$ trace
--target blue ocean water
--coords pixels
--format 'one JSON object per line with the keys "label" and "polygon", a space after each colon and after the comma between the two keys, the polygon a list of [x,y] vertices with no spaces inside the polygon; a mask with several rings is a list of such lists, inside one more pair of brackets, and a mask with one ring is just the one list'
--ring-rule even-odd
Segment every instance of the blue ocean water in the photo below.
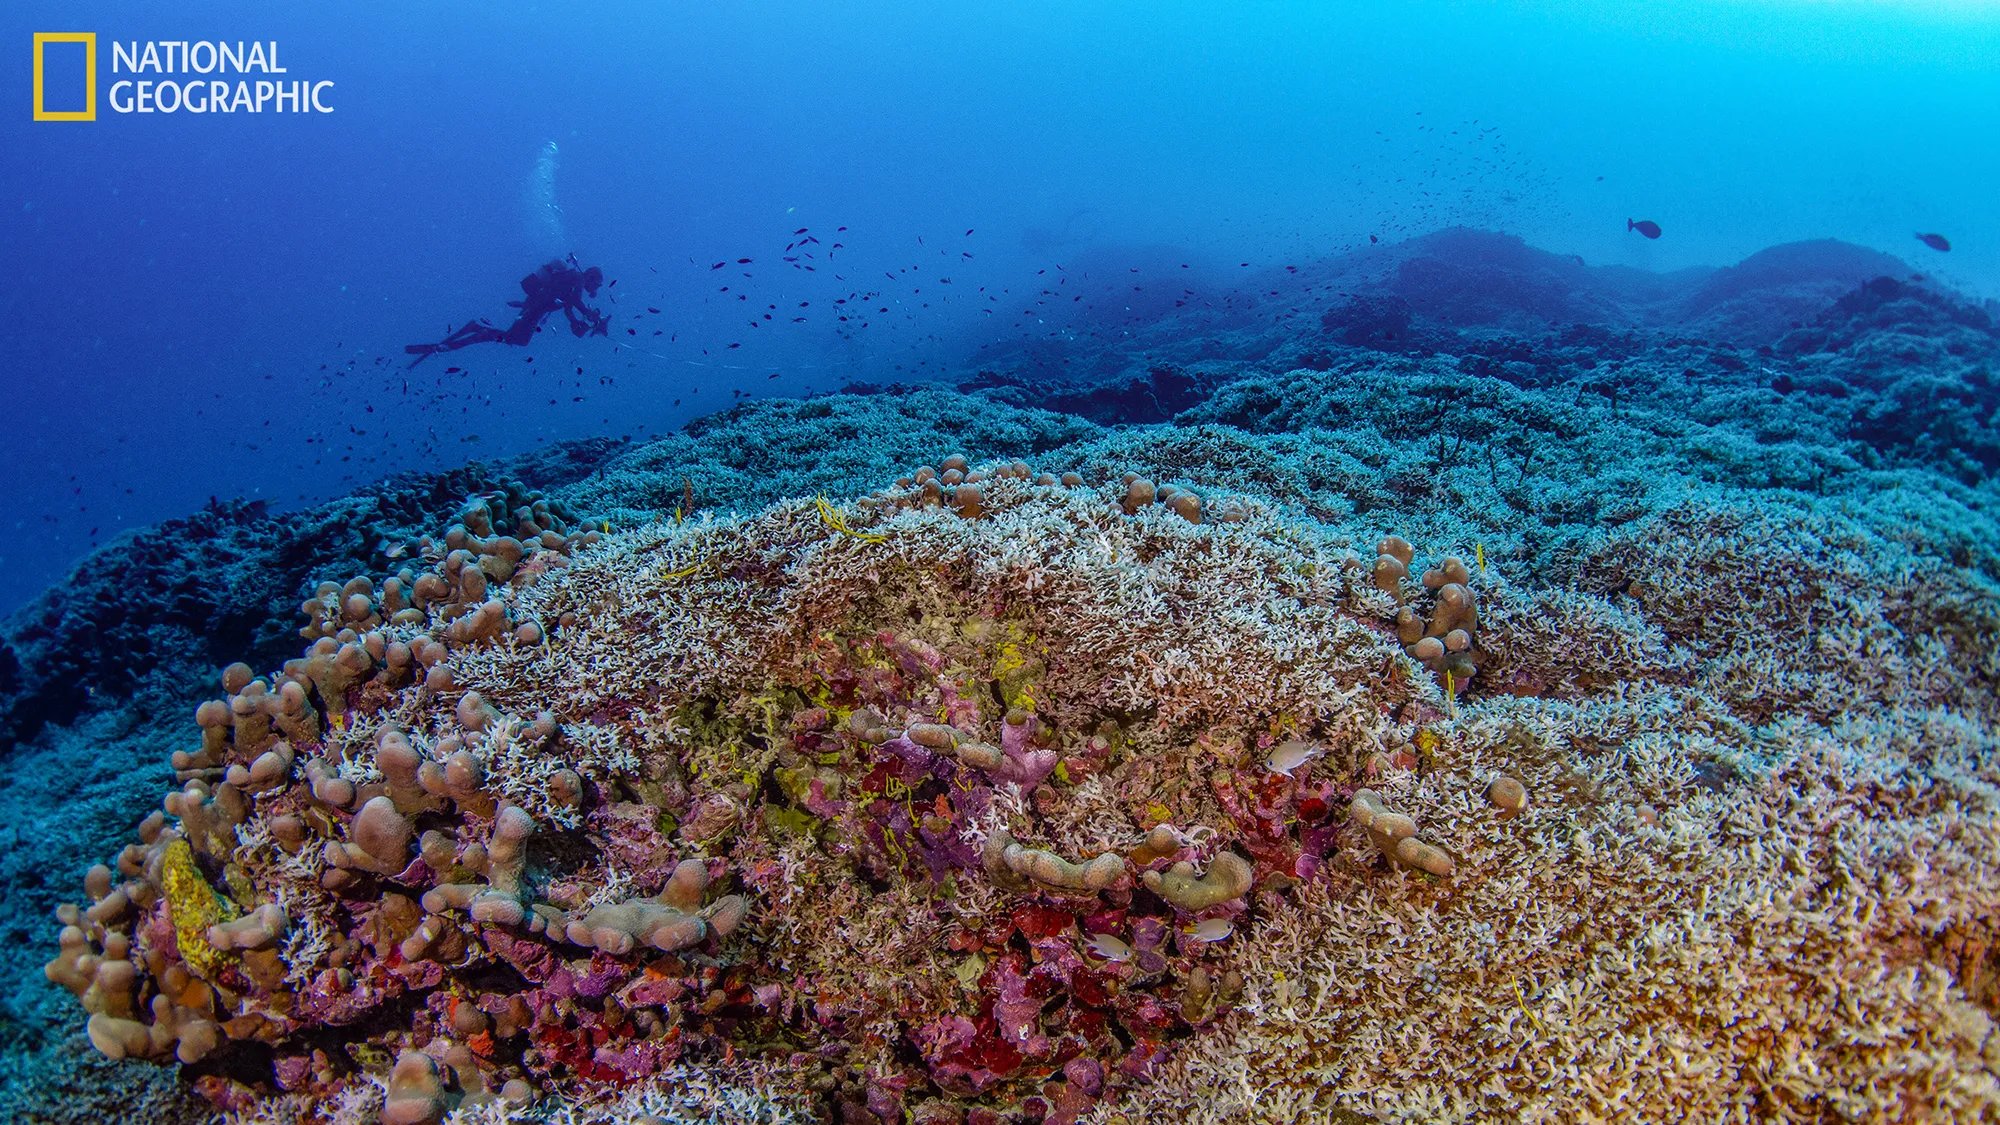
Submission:
{"label": "blue ocean water", "polygon": [[[1992,188],[2000,169],[2000,13],[1980,3],[1285,4],[645,4],[65,5],[29,0],[0,11],[0,262],[0,337],[10,429],[1,481],[0,606],[15,607],[118,533],[237,494],[287,508],[408,468],[438,468],[583,435],[663,433],[737,399],[960,374],[980,347],[1063,333],[1113,332],[1182,298],[1221,300],[1247,274],[1460,224],[1505,232],[1557,253],[1656,271],[1730,263],[1772,244],[1827,236],[1887,251],[1976,296],[2000,292]],[[290,74],[330,82],[331,114],[109,114],[87,124],[31,121],[31,36],[65,30],[135,40],[273,41]],[[547,333],[525,352],[488,346],[405,371],[401,348],[477,316],[501,317],[523,273],[566,251],[615,277],[608,340]],[[75,78],[75,50],[54,51],[51,80]],[[1659,222],[1657,242],[1628,231],[1628,218]],[[1918,231],[1947,234],[1948,255],[1914,241]],[[1056,266],[1072,288],[1045,298]]]}

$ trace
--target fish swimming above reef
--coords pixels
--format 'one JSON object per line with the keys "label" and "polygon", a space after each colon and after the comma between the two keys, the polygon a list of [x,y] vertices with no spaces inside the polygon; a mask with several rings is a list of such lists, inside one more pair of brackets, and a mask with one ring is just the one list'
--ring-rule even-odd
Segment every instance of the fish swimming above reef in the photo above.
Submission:
{"label": "fish swimming above reef", "polygon": [[1918,233],[1914,236],[1931,249],[1942,252],[1948,252],[1952,249],[1949,240],[1943,235],[1936,233]]}
{"label": "fish swimming above reef", "polygon": [[1633,220],[1628,218],[1627,231],[1636,231],[1648,239],[1658,239],[1662,233],[1662,229],[1657,223],[1650,220]]}

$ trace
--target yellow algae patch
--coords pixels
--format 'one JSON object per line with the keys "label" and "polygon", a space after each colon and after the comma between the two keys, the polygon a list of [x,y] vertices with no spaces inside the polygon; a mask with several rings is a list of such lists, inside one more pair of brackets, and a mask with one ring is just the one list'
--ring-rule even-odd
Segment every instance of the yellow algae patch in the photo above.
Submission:
{"label": "yellow algae patch", "polygon": [[211,926],[234,919],[239,913],[233,903],[215,892],[202,875],[195,861],[192,850],[184,839],[174,839],[166,845],[161,857],[161,877],[179,951],[184,962],[199,976],[209,980],[230,959],[230,955],[214,947],[206,937]]}

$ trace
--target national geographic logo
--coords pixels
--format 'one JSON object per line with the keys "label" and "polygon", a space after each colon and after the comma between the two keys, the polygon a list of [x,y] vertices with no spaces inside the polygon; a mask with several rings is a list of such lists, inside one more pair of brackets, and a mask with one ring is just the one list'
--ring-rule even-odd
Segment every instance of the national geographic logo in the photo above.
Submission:
{"label": "national geographic logo", "polygon": [[[113,114],[146,114],[331,113],[332,80],[294,79],[280,62],[277,41],[113,41],[111,45],[110,81],[103,102]],[[96,120],[99,101],[97,32],[49,32],[33,34],[33,120],[63,122]]]}
{"label": "national geographic logo", "polygon": [[[96,36],[94,32],[70,32],[66,33],[35,33],[33,37],[33,116],[35,121],[94,121],[96,117]],[[84,58],[81,108],[61,110],[48,109],[46,81],[46,65],[51,44],[78,45],[82,47]]]}

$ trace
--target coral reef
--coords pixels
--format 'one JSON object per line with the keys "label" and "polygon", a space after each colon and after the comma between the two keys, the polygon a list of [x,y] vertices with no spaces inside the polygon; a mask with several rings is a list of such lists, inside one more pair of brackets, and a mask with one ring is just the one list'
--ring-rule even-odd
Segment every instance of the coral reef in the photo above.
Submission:
{"label": "coral reef", "polygon": [[[959,386],[962,390],[979,392],[994,400],[1020,406],[1032,405],[1072,414],[1106,425],[1165,423],[1182,411],[1197,404],[1214,385],[1200,373],[1173,364],[1158,364],[1117,381],[1086,385],[1079,390],[1074,380],[1066,377],[1038,378],[1023,372],[982,370]],[[857,385],[849,389],[863,393],[870,388]]]}
{"label": "coral reef", "polygon": [[411,549],[417,536],[443,525],[470,495],[512,489],[516,495],[583,476],[621,446],[613,440],[565,444],[489,467],[477,464],[443,473],[398,475],[339,500],[300,512],[273,514],[260,502],[216,501],[195,515],[138,531],[87,559],[73,574],[0,624],[0,754],[50,723],[66,723],[107,696],[151,688],[186,690],[186,683],[171,676],[189,665],[211,667],[239,659],[282,660],[296,624],[290,610],[310,582],[341,568],[381,566]]}
{"label": "coral reef", "polygon": [[[1486,1098],[1524,1096],[1495,1034],[1570,1042],[1586,1009],[1642,1022],[1592,1030],[1642,1057],[1686,1057],[1704,1006],[1643,1004],[1671,966],[1644,935],[1686,921],[1659,908],[1697,892],[1720,909],[1809,880],[1817,861],[1735,859],[1692,841],[1771,799],[1889,759],[1843,750],[1867,725],[1824,728],[1800,710],[1759,749],[1736,747],[1725,658],[1693,619],[1666,631],[1694,651],[1653,694],[1553,692],[1534,638],[1517,651],[1504,624],[1535,614],[1630,630],[1583,595],[1523,598],[1482,624],[1471,565],[1390,534],[1363,556],[1250,497],[1205,488],[1216,521],[1134,471],[1090,477],[951,457],[843,506],[826,500],[544,540],[482,555],[492,514],[478,504],[432,549],[427,570],[326,588],[307,604],[309,651],[268,682],[235,665],[199,718],[202,749],[175,756],[183,784],[72,908],[50,973],[92,1011],[92,1040],[110,1056],[179,1057],[221,1105],[377,1097],[381,1121],[426,1122],[561,1099],[598,1104],[663,1067],[744,1058],[766,1102],[825,1118],[1075,1121],[1141,1106],[1195,1116],[1228,1108],[1175,1100],[1249,1058],[1262,1060],[1260,1107],[1428,1119],[1493,1111]],[[1380,1048],[1360,1049],[1331,995],[1365,972],[1405,981],[1398,927],[1434,933],[1403,990],[1402,1036],[1476,995],[1448,1049],[1493,1078],[1433,1086]],[[1813,1073],[1960,1113],[2000,1092],[1950,1075],[1977,1073],[1979,1007],[1957,1000],[1962,1037],[1931,1040],[1925,1067],[1900,1052],[1822,1054]],[[1492,922],[1505,902],[1539,904],[1511,925],[1524,958],[1546,947],[1521,927],[1598,919],[1566,969],[1512,970]],[[1881,956],[1983,926],[1979,896],[1959,893],[1944,914],[1874,908]],[[1832,953],[1822,909],[1769,948],[1717,930],[1715,954],[1745,973]],[[1981,791],[1937,792],[1951,773],[1926,772],[1924,804],[1887,823],[1852,805],[1845,815],[1907,841]],[[1316,1020],[1317,1069],[1356,1076],[1323,1086],[1262,1053],[1285,1020]],[[1847,995],[1882,1019],[1915,1020],[1917,977],[1886,973],[1864,997],[1851,962]],[[1930,858],[1997,895],[1996,852],[1965,834]],[[1929,745],[1963,771],[1985,736],[1933,714]],[[1451,656],[1489,652],[1514,678],[1496,693]],[[1481,925],[1477,971],[1444,956]],[[1936,670],[1963,703],[1982,670]],[[1704,1049],[1712,1067],[1761,1041],[1722,1039]],[[1801,1027],[1840,1017],[1837,1007],[1794,1011]],[[1801,1106],[1831,1096],[1791,1075]],[[1623,1071],[1649,1092],[1681,1087]],[[1751,633],[1792,627],[1766,612]]]}
{"label": "coral reef", "polygon": [[[242,630],[137,641],[109,607],[69,634],[93,685],[136,684],[119,709],[53,710],[0,782],[9,810],[67,807],[1,852],[18,945],[46,939],[52,881],[100,856],[59,921],[41,993],[11,963],[10,1056],[0,1105],[21,1120],[95,1120],[117,1098],[151,1120],[200,1120],[164,1075],[238,1121],[925,1121],[1978,1120],[2000,1115],[2000,776],[2000,568],[1994,480],[1977,437],[1991,327],[1977,310],[1903,280],[1846,288],[1871,261],[1810,247],[1710,281],[1703,316],[1749,343],[1661,338],[1645,316],[1531,333],[1534,317],[1588,315],[1598,294],[1561,292],[1568,265],[1497,249],[1482,270],[1541,279],[1515,305],[1432,264],[1392,271],[1408,337],[1330,339],[1368,316],[1206,335],[1166,322],[1090,360],[1113,386],[1174,363],[1172,424],[1120,431],[1008,403],[1035,380],[747,405],[614,459],[547,496],[481,484],[408,515],[387,552],[273,548]],[[0,688],[56,664],[0,661]],[[203,663],[206,701],[177,694],[190,663]]]}
{"label": "coral reef", "polygon": [[[754,1051],[807,1077],[792,1087],[827,1113],[965,1110],[1068,1119],[1154,1071],[1180,1040],[1227,1012],[1242,981],[1212,961],[1263,897],[1277,903],[1336,852],[1343,790],[1330,769],[1406,745],[1444,700],[1391,634],[1386,601],[1354,554],[1300,539],[1255,502],[1234,500],[1219,524],[1153,489],[1128,513],[1136,475],[1092,487],[1008,462],[983,470],[954,457],[864,499],[864,515],[790,502],[751,517],[659,524],[608,538],[547,532],[501,551],[484,501],[432,547],[427,571],[326,586],[307,604],[309,649],[270,682],[235,664],[197,716],[203,746],[173,760],[182,783],[111,868],[92,871],[88,906],[64,908],[61,949],[48,974],[81,998],[104,1053],[221,1063],[198,1082],[223,1105],[286,1091],[326,1097],[379,1080],[387,1091],[382,1121],[435,1122],[448,1110],[640,1078],[664,1063]],[[1340,749],[1271,770],[1273,747],[1296,736]],[[870,987],[868,970],[887,954],[902,968],[897,989]],[[1234,650],[1238,677],[1197,674],[1219,645]],[[1263,608],[1230,624],[1241,598]]]}

